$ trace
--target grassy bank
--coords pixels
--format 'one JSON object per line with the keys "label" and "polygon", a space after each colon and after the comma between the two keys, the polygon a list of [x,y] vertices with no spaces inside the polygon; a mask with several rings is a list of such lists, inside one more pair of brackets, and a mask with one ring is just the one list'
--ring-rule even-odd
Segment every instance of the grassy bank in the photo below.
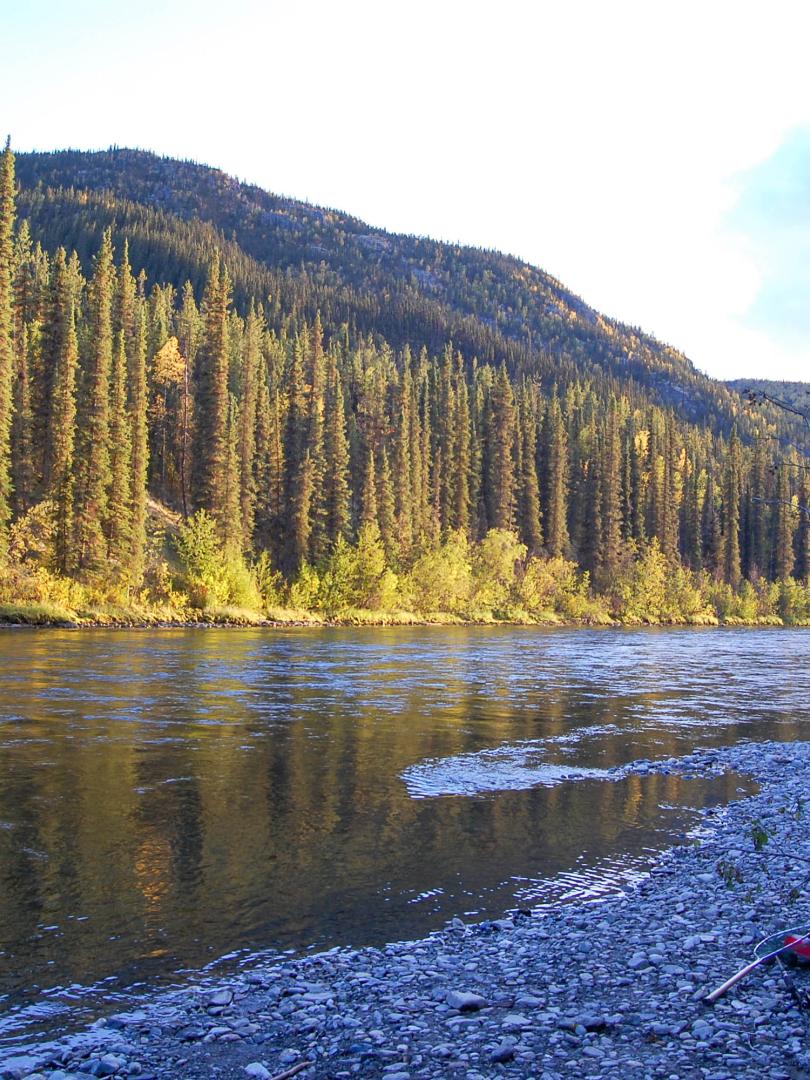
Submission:
{"label": "grassy bank", "polygon": [[810,584],[790,578],[773,582],[761,577],[732,584],[705,570],[694,572],[663,552],[655,540],[629,551],[610,573],[591,575],[565,556],[531,555],[513,532],[495,529],[476,542],[457,532],[405,563],[389,559],[377,527],[362,528],[355,544],[340,539],[332,552],[315,563],[303,563],[296,572],[282,575],[265,553],[251,562],[238,547],[222,544],[212,519],[200,512],[184,523],[156,504],[151,510],[150,545],[145,567],[136,576],[127,568],[110,564],[101,570],[64,574],[55,570],[47,529],[16,528],[14,544],[0,567],[0,624],[43,626],[190,626],[335,625],[352,626],[461,625],[614,626],[810,626]]}
{"label": "grassy bank", "polygon": [[807,621],[789,623],[774,614],[747,619],[731,616],[722,619],[716,616],[678,617],[657,620],[628,617],[576,618],[562,616],[552,611],[539,614],[516,612],[499,618],[488,612],[468,617],[446,612],[417,613],[403,610],[385,611],[366,609],[352,609],[330,616],[317,612],[275,606],[264,611],[230,606],[195,609],[147,608],[141,605],[103,605],[75,610],[53,603],[0,603],[0,627],[116,628],[251,627],[301,627],[474,626],[605,627],[664,627],[697,626],[758,627],[809,626]]}

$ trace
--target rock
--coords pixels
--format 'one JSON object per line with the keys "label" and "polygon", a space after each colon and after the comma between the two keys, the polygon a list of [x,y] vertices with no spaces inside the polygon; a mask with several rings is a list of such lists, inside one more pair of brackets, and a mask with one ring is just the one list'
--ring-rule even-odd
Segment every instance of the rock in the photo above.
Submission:
{"label": "rock", "polygon": [[531,1021],[523,1015],[518,1013],[509,1013],[503,1019],[501,1025],[505,1030],[520,1030],[531,1026]]}
{"label": "rock", "polygon": [[514,1003],[517,1006],[524,1008],[540,1008],[543,1004],[543,1000],[528,994],[517,996]]}
{"label": "rock", "polygon": [[189,1025],[189,1026],[181,1030],[178,1035],[181,1041],[189,1042],[201,1039],[205,1036],[206,1032],[204,1029],[196,1025]]}
{"label": "rock", "polygon": [[578,1022],[587,1032],[602,1031],[608,1026],[606,1018],[600,1015],[594,1015],[581,1017]]}
{"label": "rock", "polygon": [[491,1056],[492,1063],[506,1063],[512,1060],[515,1055],[516,1040],[508,1037],[502,1040]]}
{"label": "rock", "polygon": [[223,989],[213,994],[208,1000],[207,1005],[217,1007],[227,1007],[233,1002],[234,994],[232,990],[228,989]]}
{"label": "rock", "polygon": [[461,1012],[473,1012],[487,1007],[488,1003],[485,998],[477,994],[471,992],[451,991],[446,995],[445,1001],[448,1006]]}
{"label": "rock", "polygon": [[244,1069],[245,1074],[255,1080],[271,1080],[273,1074],[270,1071],[265,1065],[260,1062],[250,1062]]}

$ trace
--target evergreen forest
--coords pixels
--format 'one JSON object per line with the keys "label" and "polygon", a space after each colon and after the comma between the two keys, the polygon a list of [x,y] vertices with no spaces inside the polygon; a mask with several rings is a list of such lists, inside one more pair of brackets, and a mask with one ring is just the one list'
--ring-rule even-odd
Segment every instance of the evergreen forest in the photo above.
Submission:
{"label": "evergreen forest", "polygon": [[361,622],[810,623],[810,473],[804,417],[761,390],[747,394],[702,375],[677,350],[598,314],[544,273],[507,256],[376,231],[345,215],[272,196],[204,167],[133,151],[15,155],[7,144],[0,177],[0,619],[33,622]]}

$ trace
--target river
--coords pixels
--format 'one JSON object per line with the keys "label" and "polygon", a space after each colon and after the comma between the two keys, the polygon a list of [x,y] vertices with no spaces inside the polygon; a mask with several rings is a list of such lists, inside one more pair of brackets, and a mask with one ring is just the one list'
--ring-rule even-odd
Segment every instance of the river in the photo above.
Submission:
{"label": "river", "polygon": [[0,633],[0,1047],[20,1047],[44,1034],[58,1034],[144,991],[289,952],[422,936],[452,918],[498,916],[507,908],[598,897],[642,875],[655,853],[697,824],[699,808],[738,797],[750,787],[735,774],[707,780],[664,775],[608,777],[605,770],[642,758],[658,758],[739,740],[807,738],[810,633],[796,630],[558,630],[475,628],[111,631],[10,630]]}

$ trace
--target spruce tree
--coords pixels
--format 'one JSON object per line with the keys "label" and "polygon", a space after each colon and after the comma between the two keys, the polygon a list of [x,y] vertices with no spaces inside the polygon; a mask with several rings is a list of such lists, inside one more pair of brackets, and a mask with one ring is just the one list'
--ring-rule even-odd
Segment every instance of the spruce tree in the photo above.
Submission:
{"label": "spruce tree", "polygon": [[536,404],[532,399],[528,389],[524,386],[520,405],[517,437],[519,454],[519,473],[518,477],[519,491],[519,533],[530,554],[538,554],[543,543],[540,515],[540,496],[537,472],[537,431]]}
{"label": "spruce tree", "polygon": [[242,545],[245,550],[250,550],[255,527],[256,481],[255,464],[258,395],[259,389],[258,385],[261,357],[261,346],[265,331],[263,315],[251,304],[245,324],[244,353],[242,364],[242,375],[239,434],[240,486],[240,509],[243,533]]}
{"label": "spruce tree", "polygon": [[409,349],[403,357],[403,370],[400,384],[393,458],[394,462],[394,500],[396,524],[401,554],[406,560],[412,551],[414,532],[413,507],[413,483],[411,469],[411,422],[413,403],[412,394],[411,359]]}
{"label": "spruce tree", "polygon": [[501,366],[496,376],[490,394],[489,427],[487,435],[488,466],[487,485],[487,499],[488,521],[491,528],[512,530],[514,522],[514,479],[513,456],[515,412],[513,390],[505,366]]}
{"label": "spruce tree", "polygon": [[313,473],[307,445],[308,414],[305,375],[305,371],[309,350],[309,333],[304,327],[294,340],[291,352],[287,394],[288,398],[285,424],[284,447],[285,473],[285,506],[283,521],[285,531],[283,563],[286,571],[291,575],[301,566],[307,557],[311,524],[310,511],[313,492]]}
{"label": "spruce tree", "polygon": [[122,578],[129,579],[132,568],[133,510],[132,435],[128,404],[126,336],[122,328],[118,333],[116,345],[114,349],[110,393],[110,482],[108,502],[109,523],[107,557]]}
{"label": "spruce tree", "polygon": [[281,410],[279,394],[276,389],[271,400],[266,361],[262,358],[258,388],[255,463],[256,506],[255,511],[254,544],[260,550],[269,551],[276,566],[280,563],[282,555],[282,516],[284,508],[284,465]]}
{"label": "spruce tree", "polygon": [[323,345],[323,333],[320,316],[318,312],[310,337],[310,351],[309,396],[307,426],[307,446],[311,464],[313,494],[310,506],[310,530],[308,552],[310,562],[319,563],[329,549],[329,538],[327,530],[328,502],[325,481],[325,361]]}
{"label": "spruce tree", "polygon": [[110,482],[110,375],[112,363],[112,299],[114,276],[112,237],[109,228],[104,234],[89,291],[89,335],[83,365],[82,386],[77,423],[76,476],[74,508],[74,541],[76,545],[76,565],[81,572],[90,573],[100,570],[106,561],[107,543],[104,530],[108,523],[108,493]]}
{"label": "spruce tree", "polygon": [[723,493],[723,528],[722,532],[723,574],[725,581],[734,587],[738,586],[741,575],[740,544],[740,524],[741,468],[739,439],[735,429],[731,436],[726,454]]}
{"label": "spruce tree", "polygon": [[147,364],[148,310],[144,300],[139,297],[136,308],[134,334],[131,342],[127,346],[127,380],[128,384],[127,411],[131,437],[131,514],[129,575],[132,585],[137,588],[141,584],[145,563],[149,457]]}
{"label": "spruce tree", "polygon": [[568,527],[568,440],[558,397],[555,391],[547,408],[544,429],[544,436],[546,468],[545,472],[544,529],[546,548],[551,556],[568,556],[570,547]]}
{"label": "spruce tree", "polygon": [[365,463],[361,493],[360,515],[358,525],[358,533],[365,527],[370,526],[379,527],[377,494],[376,467],[374,455],[372,447],[366,447]]}
{"label": "spruce tree", "polygon": [[765,441],[760,437],[755,442],[752,464],[749,475],[749,534],[748,555],[746,570],[749,576],[757,572],[767,574],[769,567],[769,544],[768,525],[769,509],[768,502],[770,497],[769,484],[768,456]]}
{"label": "spruce tree", "polygon": [[223,538],[229,526],[224,519],[225,490],[227,479],[229,392],[228,384],[229,366],[227,323],[231,286],[217,254],[211,264],[203,305],[203,331],[198,358],[195,409],[196,422],[194,460],[195,465],[194,502],[196,508],[208,511],[216,521],[219,534]]}
{"label": "spruce tree", "polygon": [[722,569],[721,550],[722,542],[719,517],[717,509],[717,495],[713,468],[710,463],[707,473],[705,495],[703,500],[701,525],[702,541],[702,564],[715,575],[720,576]]}
{"label": "spruce tree", "polygon": [[621,479],[620,470],[621,458],[620,429],[621,421],[618,405],[614,398],[609,404],[600,446],[601,456],[599,471],[601,482],[601,532],[596,569],[598,583],[606,589],[612,584],[620,566],[623,548],[622,538],[621,497]]}
{"label": "spruce tree", "polygon": [[796,524],[791,492],[788,462],[783,462],[776,469],[776,488],[775,492],[772,569],[773,579],[777,581],[786,581],[793,573],[795,558],[793,543]]}
{"label": "spruce tree", "polygon": [[40,329],[38,323],[22,326],[14,341],[15,363],[15,375],[13,387],[13,410],[11,440],[12,484],[12,506],[16,517],[22,517],[34,504],[36,497],[36,468],[34,455],[32,395],[30,371],[37,366],[36,357],[40,348]]}
{"label": "spruce tree", "polygon": [[12,509],[11,440],[13,399],[12,390],[14,363],[13,319],[13,280],[14,254],[13,233],[15,217],[15,161],[8,140],[0,161],[0,560],[6,554],[8,542],[8,533]]}
{"label": "spruce tree", "polygon": [[79,354],[75,323],[75,303],[63,250],[57,256],[55,267],[55,314],[59,342],[52,382],[52,389],[48,412],[47,467],[48,493],[52,501],[54,528],[54,561],[57,570],[64,574],[74,569],[73,522],[74,455],[76,408],[76,382]]}
{"label": "spruce tree", "polygon": [[351,520],[351,493],[349,481],[349,449],[346,431],[344,397],[340,374],[335,353],[330,352],[327,374],[325,409],[323,497],[324,501],[324,529],[328,552],[333,551],[338,540],[349,536]]}
{"label": "spruce tree", "polygon": [[460,356],[458,355],[454,398],[453,431],[452,444],[454,456],[451,469],[452,492],[451,497],[450,523],[452,528],[469,534],[471,524],[470,517],[471,502],[470,479],[472,464],[471,435],[471,423],[468,388]]}
{"label": "spruce tree", "polygon": [[797,508],[799,516],[795,539],[795,558],[794,573],[796,578],[806,584],[810,575],[810,481],[805,475],[801,483]]}
{"label": "spruce tree", "polygon": [[177,454],[180,485],[181,505],[184,518],[188,516],[191,504],[192,454],[192,441],[194,425],[193,374],[202,331],[201,320],[190,282],[185,282],[182,304],[177,317],[177,330],[180,354],[183,360],[177,430]]}
{"label": "spruce tree", "polygon": [[241,550],[244,542],[244,531],[241,516],[241,500],[242,488],[240,473],[240,408],[235,395],[229,395],[226,440],[226,456],[224,464],[223,477],[222,503],[219,509],[223,541],[226,547],[233,550]]}
{"label": "spruce tree", "polygon": [[380,534],[385,550],[387,565],[393,565],[397,563],[399,556],[399,545],[396,524],[393,487],[390,465],[386,448],[383,447],[377,472],[379,479],[377,486],[378,515]]}

